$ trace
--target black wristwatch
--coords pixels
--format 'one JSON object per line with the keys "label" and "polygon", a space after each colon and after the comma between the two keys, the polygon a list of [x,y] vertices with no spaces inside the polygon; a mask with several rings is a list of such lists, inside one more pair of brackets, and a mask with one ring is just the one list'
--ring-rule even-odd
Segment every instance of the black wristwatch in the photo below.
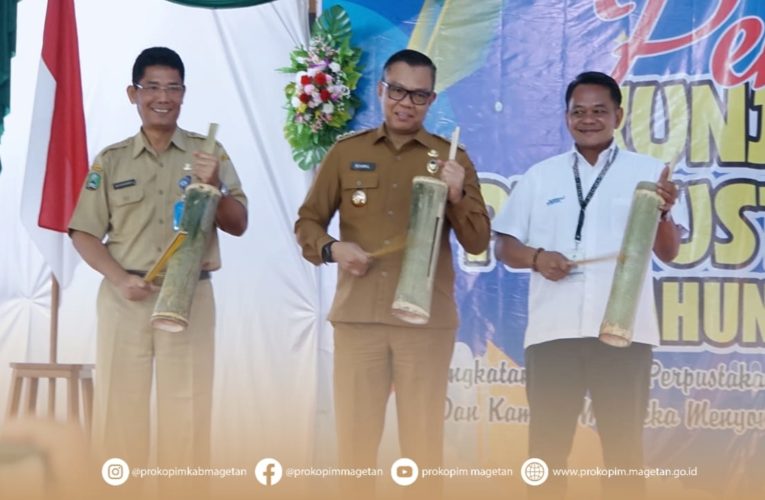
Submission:
{"label": "black wristwatch", "polygon": [[334,261],[332,255],[331,247],[337,240],[332,240],[323,246],[321,251],[322,263],[333,263]]}

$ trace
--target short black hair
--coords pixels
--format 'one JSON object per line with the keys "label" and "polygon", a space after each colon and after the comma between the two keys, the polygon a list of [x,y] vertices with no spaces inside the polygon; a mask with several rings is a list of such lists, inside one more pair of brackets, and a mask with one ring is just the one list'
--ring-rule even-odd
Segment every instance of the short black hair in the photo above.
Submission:
{"label": "short black hair", "polygon": [[436,75],[436,67],[432,60],[426,55],[418,51],[410,49],[403,49],[390,56],[383,67],[383,79],[385,74],[392,65],[399,62],[403,62],[413,67],[422,66],[430,68],[432,75],[433,87],[435,87]]}
{"label": "short black hair", "polygon": [[595,71],[587,71],[579,74],[568,85],[565,95],[565,108],[568,110],[571,97],[576,87],[583,84],[598,85],[607,88],[614,103],[620,108],[622,101],[622,94],[618,83],[610,76],[604,73]]}
{"label": "short black hair", "polygon": [[182,82],[184,81],[185,75],[185,70],[184,65],[179,55],[171,49],[164,47],[150,47],[142,51],[135,60],[132,71],[132,82],[134,85],[139,83],[145,72],[145,69],[149,66],[164,66],[169,67],[178,71]]}

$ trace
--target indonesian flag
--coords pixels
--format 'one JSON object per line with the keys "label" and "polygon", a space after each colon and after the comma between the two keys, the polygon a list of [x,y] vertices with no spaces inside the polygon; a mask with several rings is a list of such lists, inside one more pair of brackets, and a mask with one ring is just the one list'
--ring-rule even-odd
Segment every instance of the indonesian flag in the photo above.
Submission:
{"label": "indonesian flag", "polygon": [[22,199],[21,218],[31,237],[63,288],[69,283],[79,258],[66,232],[88,169],[86,138],[75,13],[73,0],[48,0],[42,47],[42,57],[37,81]]}

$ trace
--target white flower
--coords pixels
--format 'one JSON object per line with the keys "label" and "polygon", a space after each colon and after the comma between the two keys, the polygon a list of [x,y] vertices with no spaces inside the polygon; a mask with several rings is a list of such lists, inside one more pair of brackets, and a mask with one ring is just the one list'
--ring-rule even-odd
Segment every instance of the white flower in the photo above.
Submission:
{"label": "white flower", "polygon": [[303,87],[303,91],[307,94],[313,94],[315,91],[315,87],[313,84],[309,84]]}
{"label": "white flower", "polygon": [[329,68],[335,73],[339,73],[341,69],[341,67],[339,63],[333,61],[329,64]]}
{"label": "white flower", "polygon": [[299,98],[296,95],[291,98],[291,104],[293,108],[298,108],[302,103]]}
{"label": "white flower", "polygon": [[342,96],[342,90],[344,86],[340,85],[331,85],[330,87],[329,85],[327,90],[331,93],[333,99],[336,99]]}
{"label": "white flower", "polygon": [[334,106],[332,103],[328,102],[322,105],[322,113],[327,114],[332,114],[334,111]]}

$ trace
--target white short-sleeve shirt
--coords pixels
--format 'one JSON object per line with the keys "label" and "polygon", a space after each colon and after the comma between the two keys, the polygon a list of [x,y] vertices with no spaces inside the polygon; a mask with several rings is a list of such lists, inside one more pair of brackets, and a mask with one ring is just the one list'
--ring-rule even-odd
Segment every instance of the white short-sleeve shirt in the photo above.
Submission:
{"label": "white short-sleeve shirt", "polygon": [[[627,221],[634,189],[640,181],[657,182],[664,166],[658,159],[617,148],[614,144],[602,152],[595,166],[590,165],[575,149],[547,159],[531,167],[515,185],[506,203],[492,221],[492,228],[495,232],[513,236],[526,245],[559,252],[571,258],[584,259],[619,253]],[[524,347],[557,339],[597,337],[610,293],[616,260],[610,259],[575,268],[575,272],[560,281],[550,281],[538,273],[531,273],[529,288],[528,317]],[[655,306],[651,272],[647,272],[641,292],[633,330],[633,341],[659,346],[659,330]],[[572,164],[577,157],[584,198],[608,161],[613,158],[612,164],[602,179],[586,209],[580,244],[575,245],[575,235],[580,210]]]}

